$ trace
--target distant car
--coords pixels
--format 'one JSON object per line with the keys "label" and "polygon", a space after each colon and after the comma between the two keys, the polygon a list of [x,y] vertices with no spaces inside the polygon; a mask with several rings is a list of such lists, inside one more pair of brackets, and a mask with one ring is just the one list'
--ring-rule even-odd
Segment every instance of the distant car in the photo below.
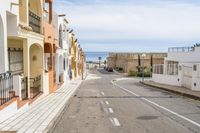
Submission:
{"label": "distant car", "polygon": [[113,68],[110,67],[109,66],[107,71],[109,72],[113,72]]}

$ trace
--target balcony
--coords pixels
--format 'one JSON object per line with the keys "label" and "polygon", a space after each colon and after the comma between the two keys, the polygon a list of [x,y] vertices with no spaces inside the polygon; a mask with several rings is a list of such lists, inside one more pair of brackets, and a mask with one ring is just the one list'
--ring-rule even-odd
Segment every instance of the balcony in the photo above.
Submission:
{"label": "balcony", "polygon": [[34,13],[29,10],[29,26],[32,28],[33,32],[40,33],[41,31],[41,18]]}

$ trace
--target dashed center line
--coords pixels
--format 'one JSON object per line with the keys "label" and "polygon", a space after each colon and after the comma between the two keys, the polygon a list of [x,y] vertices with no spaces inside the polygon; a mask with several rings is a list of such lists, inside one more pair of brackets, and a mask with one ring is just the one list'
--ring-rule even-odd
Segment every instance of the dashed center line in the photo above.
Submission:
{"label": "dashed center line", "polygon": [[117,118],[110,118],[111,123],[115,126],[120,126],[120,124]]}
{"label": "dashed center line", "polygon": [[114,113],[113,109],[112,108],[108,108],[108,109],[110,113]]}
{"label": "dashed center line", "polygon": [[107,101],[104,102],[108,105],[109,105],[109,102]]}
{"label": "dashed center line", "polygon": [[104,96],[105,96],[105,93],[103,92],[100,93]]}

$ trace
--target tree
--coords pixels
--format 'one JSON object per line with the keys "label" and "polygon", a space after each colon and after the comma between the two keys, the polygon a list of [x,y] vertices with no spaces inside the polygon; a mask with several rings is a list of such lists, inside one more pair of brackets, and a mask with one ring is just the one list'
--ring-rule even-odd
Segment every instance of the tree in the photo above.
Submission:
{"label": "tree", "polygon": [[105,59],[104,62],[105,67],[106,67],[107,61]]}
{"label": "tree", "polygon": [[138,66],[137,67],[139,73],[141,70],[141,61],[139,53],[138,55]]}
{"label": "tree", "polygon": [[99,68],[101,64],[102,57],[98,57],[99,63]]}
{"label": "tree", "polygon": [[151,67],[151,72],[153,72],[153,55],[151,55],[151,63],[150,61]]}

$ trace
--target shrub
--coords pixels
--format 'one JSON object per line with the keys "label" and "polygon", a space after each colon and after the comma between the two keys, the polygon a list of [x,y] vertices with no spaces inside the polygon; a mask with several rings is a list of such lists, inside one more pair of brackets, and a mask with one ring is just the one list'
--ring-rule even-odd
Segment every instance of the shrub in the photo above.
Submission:
{"label": "shrub", "polygon": [[[143,75],[142,70],[141,72],[135,71],[129,71],[128,76],[133,77],[142,77]],[[151,72],[149,71],[144,71],[144,77],[151,77]]]}
{"label": "shrub", "polygon": [[[145,77],[151,77],[151,72],[149,71],[144,71],[144,78]],[[140,77],[142,77],[143,76],[143,72],[138,72],[137,76]]]}
{"label": "shrub", "polygon": [[123,71],[123,68],[119,67],[118,70],[119,71]]}
{"label": "shrub", "polygon": [[129,71],[128,76],[132,77],[136,77],[138,74],[138,72],[136,71]]}

